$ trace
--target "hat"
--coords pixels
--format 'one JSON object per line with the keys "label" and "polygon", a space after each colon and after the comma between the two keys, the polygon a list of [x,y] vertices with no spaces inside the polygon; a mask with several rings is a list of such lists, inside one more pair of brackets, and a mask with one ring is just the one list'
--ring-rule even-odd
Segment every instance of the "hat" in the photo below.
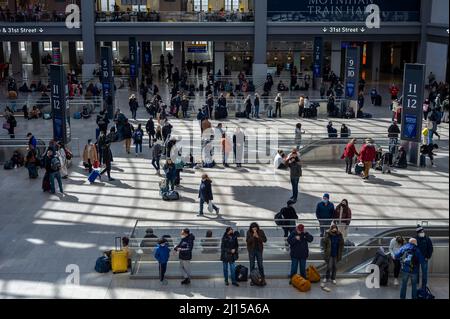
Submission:
{"label": "hat", "polygon": [[146,228],[146,233],[149,234],[153,234],[154,232],[152,228],[148,228],[147,230]]}
{"label": "hat", "polygon": [[303,224],[299,224],[297,227],[297,231],[300,232],[304,232],[304,225]]}
{"label": "hat", "polygon": [[417,245],[417,239],[413,238],[410,238],[409,243],[412,244]]}
{"label": "hat", "polygon": [[417,233],[423,232],[424,230],[424,228],[420,225],[418,223],[416,230]]}
{"label": "hat", "polygon": [[287,203],[288,206],[294,205],[296,202],[292,200],[289,200]]}
{"label": "hat", "polygon": [[325,198],[330,199],[330,195],[327,193],[326,192],[323,196],[323,198]]}

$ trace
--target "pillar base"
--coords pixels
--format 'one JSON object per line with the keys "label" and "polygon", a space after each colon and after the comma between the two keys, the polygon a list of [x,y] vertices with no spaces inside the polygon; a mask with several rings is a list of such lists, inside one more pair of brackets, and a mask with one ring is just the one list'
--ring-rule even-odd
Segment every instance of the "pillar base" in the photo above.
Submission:
{"label": "pillar base", "polygon": [[267,64],[253,64],[253,80],[255,85],[260,84],[262,85],[265,81],[267,76],[267,73],[268,69]]}
{"label": "pillar base", "polygon": [[82,75],[83,81],[84,83],[88,83],[90,81],[94,80],[95,77],[94,72],[96,68],[97,65],[95,64],[83,64],[82,67]]}

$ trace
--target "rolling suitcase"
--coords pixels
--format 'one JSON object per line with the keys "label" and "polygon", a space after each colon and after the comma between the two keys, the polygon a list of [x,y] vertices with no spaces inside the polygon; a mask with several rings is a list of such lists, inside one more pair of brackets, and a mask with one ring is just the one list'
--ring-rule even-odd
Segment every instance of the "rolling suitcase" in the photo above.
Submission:
{"label": "rolling suitcase", "polygon": [[110,258],[109,258],[106,256],[101,256],[103,257],[99,257],[96,261],[95,267],[95,271],[99,273],[108,273],[111,269],[111,265]]}
{"label": "rolling suitcase", "polygon": [[257,286],[262,286],[263,284],[263,280],[261,275],[258,269],[254,269],[250,274],[250,276],[251,284]]}
{"label": "rolling suitcase", "polygon": [[122,249],[121,237],[116,237],[115,240],[115,248],[116,249],[111,252],[111,266],[113,274],[118,273],[123,273],[128,271],[128,256],[127,252]]}
{"label": "rolling suitcase", "polygon": [[100,178],[100,174],[98,170],[93,170],[90,174],[88,178],[88,180],[92,185],[98,177],[99,178]]}

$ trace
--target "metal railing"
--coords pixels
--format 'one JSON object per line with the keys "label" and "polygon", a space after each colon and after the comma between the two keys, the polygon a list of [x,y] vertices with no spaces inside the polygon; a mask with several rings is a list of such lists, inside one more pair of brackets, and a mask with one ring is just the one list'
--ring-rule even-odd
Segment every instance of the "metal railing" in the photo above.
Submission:
{"label": "metal railing", "polygon": [[[369,14],[361,11],[347,12],[345,11],[341,12],[337,11],[333,12],[325,11],[319,11],[315,12],[313,9],[310,11],[268,11],[268,21],[275,22],[365,22]],[[381,11],[380,13],[381,21],[386,22],[416,22],[420,21],[420,11]]]}
{"label": "metal railing", "polygon": [[[0,22],[28,23],[45,22],[64,22],[68,14],[65,12],[56,11],[52,10],[45,10],[37,12],[28,10],[26,11],[17,10],[16,12],[12,12],[4,10],[0,14]],[[81,11],[80,16],[81,18]]]}

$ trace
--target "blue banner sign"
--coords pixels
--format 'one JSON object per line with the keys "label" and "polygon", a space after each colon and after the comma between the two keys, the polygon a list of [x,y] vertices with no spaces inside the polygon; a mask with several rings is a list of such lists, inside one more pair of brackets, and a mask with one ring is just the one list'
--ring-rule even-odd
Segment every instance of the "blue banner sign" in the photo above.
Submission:
{"label": "blue banner sign", "polygon": [[61,65],[51,64],[50,68],[51,96],[51,103],[53,126],[53,138],[57,141],[67,144],[71,141],[70,116],[69,105],[67,99],[68,89],[66,79],[66,74],[63,66]]}

